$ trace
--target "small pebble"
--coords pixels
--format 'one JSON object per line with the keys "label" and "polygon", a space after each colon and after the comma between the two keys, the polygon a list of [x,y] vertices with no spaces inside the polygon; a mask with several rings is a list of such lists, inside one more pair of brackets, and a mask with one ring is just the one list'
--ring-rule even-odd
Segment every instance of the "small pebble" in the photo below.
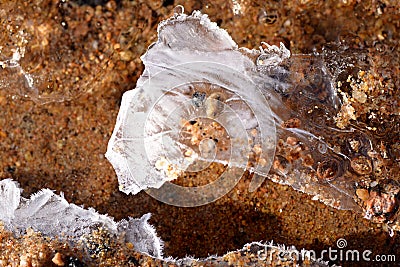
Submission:
{"label": "small pebble", "polygon": [[62,256],[58,251],[52,259],[52,262],[58,266],[64,266],[65,264],[62,258]]}

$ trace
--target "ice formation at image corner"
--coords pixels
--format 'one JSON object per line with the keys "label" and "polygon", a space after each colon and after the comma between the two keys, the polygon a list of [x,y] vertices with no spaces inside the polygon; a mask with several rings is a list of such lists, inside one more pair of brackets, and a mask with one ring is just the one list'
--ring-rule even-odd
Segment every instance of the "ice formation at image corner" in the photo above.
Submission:
{"label": "ice formation at image corner", "polygon": [[[207,15],[195,10],[192,15],[178,14],[158,25],[158,39],[141,58],[145,66],[145,70],[139,79],[136,88],[124,94],[114,131],[108,145],[106,156],[113,166],[117,174],[121,191],[134,194],[149,188],[158,188],[168,181],[176,179],[183,172],[196,160],[213,161],[240,169],[243,173],[246,169],[264,176],[268,174],[274,156],[276,137],[274,119],[263,93],[259,91],[256,84],[260,80],[257,65],[267,68],[277,68],[282,61],[290,57],[290,53],[282,43],[280,47],[266,45],[268,49],[252,50],[239,48],[226,31],[218,27],[216,23],[210,21]],[[236,144],[231,154],[209,159],[201,155],[185,143],[178,140],[179,130],[185,125],[181,124],[182,118],[187,121],[200,117],[212,119],[228,130],[232,144]],[[207,87],[208,83],[210,87],[227,89],[233,94],[213,105],[207,104],[212,96],[212,88],[209,93],[193,91],[193,87]],[[255,168],[249,167],[246,156],[253,150],[262,151]],[[264,139],[256,146],[248,148],[249,134],[255,131]],[[217,115],[213,113],[219,104],[224,105],[223,112]],[[274,84],[278,81],[264,77],[263,83]],[[259,186],[265,178],[258,178],[253,187]],[[238,179],[234,179],[234,183],[228,187],[233,188]],[[236,103],[239,97],[245,104]],[[206,99],[198,104],[202,96]]]}
{"label": "ice formation at image corner", "polygon": [[22,190],[16,182],[10,179],[5,179],[0,181],[0,221],[4,222],[4,227],[8,230],[13,232],[17,236],[23,235],[28,228],[41,233],[45,236],[63,239],[77,243],[90,235],[95,230],[101,228],[106,230],[117,239],[121,237],[125,243],[129,242],[133,244],[136,251],[143,253],[156,258],[161,258],[162,254],[163,242],[157,236],[154,227],[147,222],[151,214],[145,214],[140,219],[131,218],[117,222],[107,215],[101,215],[91,208],[85,209],[74,204],[68,203],[63,196],[56,195],[49,189],[44,189],[34,194],[28,199],[21,197]]}

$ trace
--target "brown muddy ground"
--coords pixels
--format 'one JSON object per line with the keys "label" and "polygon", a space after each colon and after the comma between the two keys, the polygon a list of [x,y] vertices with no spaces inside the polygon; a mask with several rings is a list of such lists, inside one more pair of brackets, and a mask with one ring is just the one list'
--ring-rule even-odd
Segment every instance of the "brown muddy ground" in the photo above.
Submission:
{"label": "brown muddy ground", "polygon": [[[151,221],[165,245],[165,255],[174,257],[220,255],[239,248],[250,241],[269,241],[319,251],[335,245],[338,238],[346,238],[349,249],[371,249],[375,254],[396,254],[400,259],[400,240],[398,236],[390,237],[382,224],[374,224],[355,212],[336,210],[313,200],[309,196],[266,180],[254,194],[247,191],[248,179],[244,178],[230,194],[211,204],[196,208],[180,208],[166,205],[155,200],[145,193],[129,196],[119,192],[115,172],[104,156],[115,122],[123,92],[135,87],[135,82],[143,70],[140,57],[157,37],[156,29],[158,22],[171,16],[176,5],[184,5],[186,14],[199,9],[229,32],[240,47],[257,48],[262,40],[274,45],[282,42],[294,53],[307,53],[320,50],[326,43],[344,41],[348,46],[364,49],[392,49],[395,59],[399,54],[399,27],[400,15],[397,1],[267,1],[172,1],[82,1],[22,1],[18,2],[0,1],[1,28],[5,33],[0,40],[4,55],[10,56],[9,46],[25,45],[17,30],[23,28],[28,34],[27,53],[20,63],[27,72],[44,74],[37,96],[26,88],[21,78],[15,77],[4,87],[4,77],[0,97],[0,178],[13,178],[21,184],[25,197],[44,187],[63,193],[68,201],[106,213],[118,220],[129,216],[138,217],[150,211],[153,215]],[[233,12],[233,3],[241,4],[242,12],[236,16]],[[393,71],[399,73],[397,61],[393,64]],[[398,81],[393,96],[398,99]],[[394,118],[391,114],[382,119]]]}

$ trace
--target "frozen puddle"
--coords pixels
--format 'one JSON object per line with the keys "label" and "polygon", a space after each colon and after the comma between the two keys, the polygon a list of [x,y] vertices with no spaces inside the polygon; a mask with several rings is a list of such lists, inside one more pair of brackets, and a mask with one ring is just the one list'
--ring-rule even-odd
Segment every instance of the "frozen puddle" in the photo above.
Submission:
{"label": "frozen puddle", "polygon": [[[373,171],[373,163],[369,156],[378,153],[371,136],[359,129],[348,126],[353,111],[337,96],[336,80],[340,72],[353,65],[352,59],[333,51],[310,55],[292,55],[281,43],[279,47],[262,43],[259,49],[239,48],[225,30],[221,29],[204,14],[197,11],[190,15],[179,13],[158,25],[158,39],[141,58],[146,67],[135,88],[124,94],[114,131],[108,145],[106,156],[116,171],[121,191],[127,194],[136,194],[143,190],[158,200],[168,204],[183,207],[192,207],[208,204],[224,196],[237,184],[246,171],[254,174],[248,189],[251,193],[261,186],[265,178],[311,195],[329,206],[361,212],[368,218],[378,222],[386,221],[398,229],[398,221],[391,221],[399,205],[395,197],[400,191],[400,186],[394,181],[367,179]],[[176,182],[197,175],[201,178],[201,171],[215,172],[216,165],[223,170],[215,180],[205,185],[185,187]],[[347,140],[364,144],[363,150],[342,144]],[[381,183],[383,191],[378,188],[376,183]]]}
{"label": "frozen puddle", "polygon": [[[267,177],[279,183],[291,185],[295,189],[314,195],[329,205],[339,208],[352,209],[356,206],[346,185],[338,184],[332,179],[317,178],[315,174],[318,168],[317,162],[326,159],[334,150],[319,136],[293,123],[286,126],[284,121],[297,120],[300,115],[285,102],[283,95],[291,94],[295,90],[302,90],[308,101],[307,88],[323,87],[323,103],[330,105],[331,110],[337,109],[339,102],[334,89],[331,85],[332,81],[321,60],[317,58],[298,56],[292,56],[282,43],[279,47],[263,43],[259,50],[240,49],[226,31],[217,27],[205,14],[196,11],[191,15],[177,14],[172,18],[160,23],[158,30],[158,39],[141,58],[145,66],[144,72],[138,81],[136,89],[124,93],[115,128],[109,143],[106,155],[116,171],[121,191],[134,194],[144,190],[157,199],[171,205],[189,207],[203,205],[214,201],[228,193],[240,180],[246,170],[254,174],[248,191],[255,191]],[[184,187],[170,182],[186,174],[199,172],[208,168],[211,163],[217,163],[226,168],[218,179],[206,185],[194,187]],[[288,156],[275,153],[280,151],[277,143],[279,139],[289,142],[293,150],[298,150],[299,158],[294,161],[279,158]],[[312,69],[299,69],[303,66],[311,65]],[[319,96],[312,96],[320,104]],[[315,149],[316,144],[325,149]],[[273,163],[275,171],[270,173]],[[299,143],[305,144],[296,148]],[[331,174],[336,177],[342,174]]]}

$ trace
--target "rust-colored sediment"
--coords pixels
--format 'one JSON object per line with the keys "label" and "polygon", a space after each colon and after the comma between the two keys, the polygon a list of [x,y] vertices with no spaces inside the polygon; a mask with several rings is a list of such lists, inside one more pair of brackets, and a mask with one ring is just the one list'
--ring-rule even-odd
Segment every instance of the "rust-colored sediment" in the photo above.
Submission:
{"label": "rust-colored sediment", "polygon": [[[135,82],[143,70],[140,57],[157,37],[156,27],[158,23],[172,15],[174,6],[180,4],[184,6],[187,13],[197,9],[205,13],[222,28],[226,29],[239,46],[256,48],[262,40],[274,45],[282,42],[294,53],[308,53],[331,41],[343,41],[348,47],[364,51],[370,59],[351,77],[339,77],[344,104],[337,118],[337,128],[345,128],[351,123],[361,127],[370,127],[369,132],[379,137],[382,151],[387,151],[387,159],[374,160],[383,164],[378,166],[386,176],[398,181],[400,156],[399,125],[399,26],[400,16],[397,1],[274,1],[234,2],[242,3],[242,14],[233,15],[232,1],[215,1],[38,1],[0,2],[1,31],[0,44],[5,55],[11,56],[9,43],[23,45],[17,31],[23,29],[26,33],[26,57],[20,62],[26,72],[46,74],[48,78],[39,92],[42,103],[32,102],[32,96],[24,99],[12,84],[0,90],[0,179],[12,178],[20,183],[26,197],[42,188],[49,188],[63,193],[69,202],[94,208],[119,220],[128,216],[138,217],[148,212],[154,214],[149,222],[156,227],[158,235],[165,241],[164,255],[178,257],[189,255],[202,258],[212,254],[224,255],[227,251],[239,249],[249,241],[271,241],[319,251],[329,246],[335,247],[337,238],[346,238],[349,249],[369,249],[375,254],[394,254],[400,257],[400,241],[397,235],[390,237],[383,224],[368,221],[359,213],[334,209],[326,206],[306,195],[267,180],[256,192],[248,193],[250,177],[245,176],[230,193],[216,202],[197,208],[181,208],[165,205],[153,199],[145,193],[129,196],[119,192],[115,173],[104,155],[116,118],[122,93],[135,87]],[[13,262],[20,266],[55,266],[76,261],[75,267],[84,261],[79,251],[30,231],[18,240],[2,229],[0,233],[0,265]],[[113,252],[105,252],[94,261],[107,266],[149,265],[159,267],[162,263],[134,252],[134,248],[127,246],[114,245]],[[376,211],[378,201],[397,202],[398,194],[373,190],[362,184],[354,193],[365,210]],[[370,175],[371,164],[355,152],[364,139],[355,136],[354,140],[335,140],[339,143],[349,142],[355,153],[350,166],[357,175]],[[239,253],[226,257],[239,257],[230,262],[248,261],[248,257]],[[320,175],[323,179],[331,174],[321,168]],[[97,6],[83,5],[84,2],[103,4]],[[61,101],[43,104],[47,99]],[[386,207],[385,211],[393,212],[392,207]],[[368,155],[373,159],[383,155]],[[277,169],[284,163],[276,162]],[[64,55],[56,51],[70,52]],[[294,140],[282,140],[288,143]]]}

